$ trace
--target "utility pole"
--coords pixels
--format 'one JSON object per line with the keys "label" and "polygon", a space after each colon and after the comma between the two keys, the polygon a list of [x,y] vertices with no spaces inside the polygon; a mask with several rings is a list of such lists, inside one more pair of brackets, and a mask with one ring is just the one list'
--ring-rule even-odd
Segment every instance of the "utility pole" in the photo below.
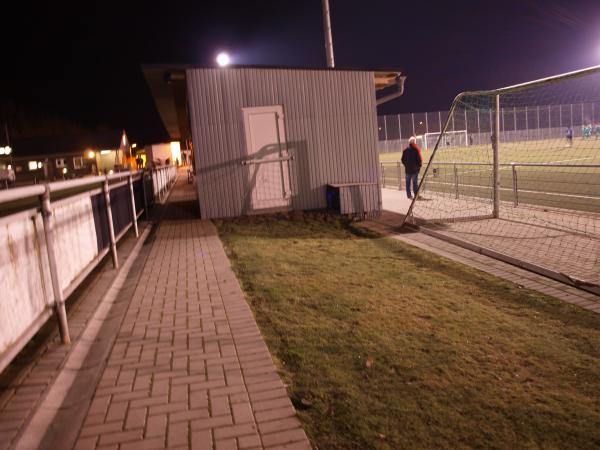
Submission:
{"label": "utility pole", "polygon": [[329,0],[322,0],[323,15],[323,19],[325,39],[325,46],[327,58],[327,64],[329,68],[335,68],[331,28],[330,15]]}

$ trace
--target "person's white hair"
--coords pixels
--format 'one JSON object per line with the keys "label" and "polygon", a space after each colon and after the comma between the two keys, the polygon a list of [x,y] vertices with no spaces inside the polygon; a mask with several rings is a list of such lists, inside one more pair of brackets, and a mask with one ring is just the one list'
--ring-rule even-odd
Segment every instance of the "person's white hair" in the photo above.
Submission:
{"label": "person's white hair", "polygon": [[416,138],[415,136],[411,136],[409,139],[409,144],[414,143],[416,144]]}

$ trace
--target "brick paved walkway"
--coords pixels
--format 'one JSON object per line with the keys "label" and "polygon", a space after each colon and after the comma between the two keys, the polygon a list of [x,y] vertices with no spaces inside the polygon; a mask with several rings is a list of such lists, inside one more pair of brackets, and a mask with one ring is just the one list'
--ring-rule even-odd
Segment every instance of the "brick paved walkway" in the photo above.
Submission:
{"label": "brick paved walkway", "polygon": [[193,188],[182,178],[175,187],[153,240],[149,254],[80,432],[75,447],[79,449],[143,449],[166,448],[229,449],[272,448],[309,449],[310,445],[294,410],[234,274],[212,223],[193,218],[195,201]]}
{"label": "brick paved walkway", "polygon": [[[57,329],[56,320],[53,316],[44,327],[6,369],[0,376],[0,450],[9,449],[27,424],[61,371],[73,347],[61,345]],[[72,297],[68,299],[67,306],[71,339],[76,343],[80,338],[83,331],[90,320],[98,304],[115,279],[116,273],[108,257],[87,279],[85,284],[78,288]],[[124,265],[137,241],[130,231],[130,236],[124,238],[119,245],[119,264]],[[140,232],[143,233],[144,225],[140,223]]]}
{"label": "brick paved walkway", "polygon": [[406,233],[398,234],[397,228],[402,221],[402,215],[388,211],[384,211],[379,219],[362,223],[367,227],[382,234],[385,234],[412,245],[473,267],[496,276],[506,279],[524,287],[535,290],[595,312],[600,313],[600,297],[548,278],[495,259],[452,244],[423,233]]}

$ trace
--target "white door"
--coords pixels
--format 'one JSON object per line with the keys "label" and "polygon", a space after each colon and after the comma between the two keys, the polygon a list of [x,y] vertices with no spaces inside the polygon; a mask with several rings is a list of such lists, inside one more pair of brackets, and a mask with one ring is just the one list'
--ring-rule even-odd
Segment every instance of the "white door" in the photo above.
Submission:
{"label": "white door", "polygon": [[249,169],[249,187],[252,191],[251,198],[251,207],[254,213],[263,210],[288,210],[291,206],[291,198],[289,172],[289,155],[286,144],[282,105],[264,107],[243,108],[247,153],[246,165]]}

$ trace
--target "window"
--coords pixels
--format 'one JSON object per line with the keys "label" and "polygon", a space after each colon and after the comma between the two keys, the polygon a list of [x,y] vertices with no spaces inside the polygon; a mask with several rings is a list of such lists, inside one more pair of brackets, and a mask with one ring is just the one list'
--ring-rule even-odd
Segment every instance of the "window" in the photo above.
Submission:
{"label": "window", "polygon": [[79,169],[83,168],[83,157],[79,156],[80,157],[73,157],[73,165],[74,169]]}
{"label": "window", "polygon": [[60,168],[65,167],[65,162],[64,158],[56,158],[55,160],[55,164],[57,168]]}
{"label": "window", "polygon": [[34,171],[38,169],[39,168],[38,165],[40,164],[42,164],[37,161],[29,161],[28,163],[28,167],[30,171]]}

